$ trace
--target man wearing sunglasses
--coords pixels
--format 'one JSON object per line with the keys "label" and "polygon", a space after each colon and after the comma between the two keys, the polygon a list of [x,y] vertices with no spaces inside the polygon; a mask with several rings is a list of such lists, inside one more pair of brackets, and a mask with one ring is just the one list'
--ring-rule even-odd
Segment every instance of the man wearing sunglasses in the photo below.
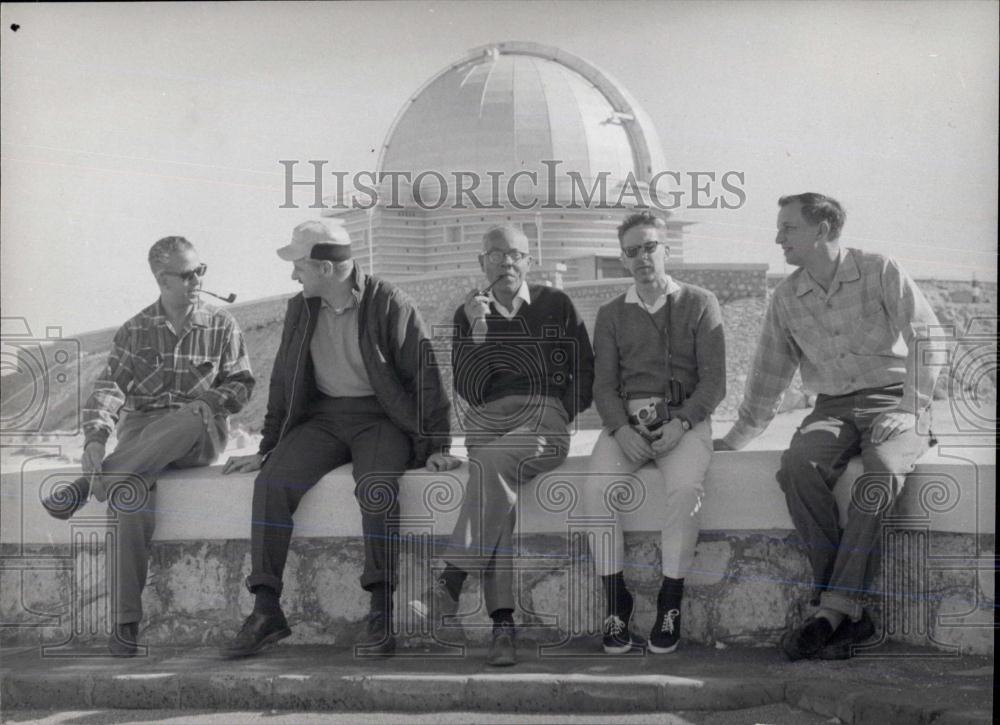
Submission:
{"label": "man wearing sunglasses", "polygon": [[[148,261],[160,290],[159,299],[123,325],[114,337],[108,361],[82,411],[85,445],[82,461],[83,476],[54,490],[42,503],[53,517],[68,519],[85,503],[92,492],[99,501],[108,500],[115,523],[116,586],[112,605],[116,626],[108,645],[112,655],[129,656],[136,654],[138,627],[142,617],[141,594],[146,582],[149,546],[155,527],[155,487],[157,475],[168,467],[208,466],[226,447],[229,415],[239,411],[247,404],[255,383],[242,333],[230,314],[200,301],[201,278],[206,270],[191,243],[182,237],[172,236],[158,240],[149,250]],[[106,441],[117,423],[117,447],[105,458]]]}
{"label": "man wearing sunglasses", "polygon": [[594,333],[595,365],[594,400],[604,426],[590,459],[591,484],[581,490],[585,510],[597,524],[591,531],[595,567],[602,580],[606,605],[602,647],[609,653],[626,653],[633,647],[630,624],[636,605],[624,582],[624,544],[614,504],[626,492],[617,490],[641,466],[651,460],[659,470],[666,493],[662,520],[661,547],[662,584],[657,597],[657,612],[646,648],[657,655],[673,652],[679,643],[684,579],[692,561],[700,529],[699,515],[704,483],[712,453],[711,414],[725,396],[725,344],[719,303],[710,291],[673,280],[666,270],[669,249],[665,239],[666,222],[647,211],[628,216],[618,228],[623,264],[632,275],[635,285],[599,309]]}
{"label": "man wearing sunglasses", "polygon": [[409,602],[412,610],[436,627],[456,615],[460,593],[469,570],[481,570],[487,608],[494,625],[488,663],[497,667],[516,663],[515,643],[512,544],[518,488],[539,474],[552,470],[565,460],[569,446],[568,423],[590,405],[593,376],[593,354],[588,334],[570,299],[563,291],[525,281],[530,262],[528,239],[519,227],[508,225],[491,228],[484,236],[480,263],[487,280],[483,288],[472,289],[455,313],[452,352],[454,390],[466,403],[462,418],[471,469],[461,512],[444,555],[445,570],[421,599]]}

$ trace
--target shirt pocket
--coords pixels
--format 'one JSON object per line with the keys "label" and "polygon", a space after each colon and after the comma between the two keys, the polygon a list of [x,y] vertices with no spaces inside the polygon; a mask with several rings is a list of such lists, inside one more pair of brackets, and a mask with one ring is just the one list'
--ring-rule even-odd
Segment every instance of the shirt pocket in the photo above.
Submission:
{"label": "shirt pocket", "polygon": [[850,350],[858,355],[885,355],[890,354],[896,337],[891,329],[887,315],[879,302],[875,301],[862,306],[860,318],[850,338]]}
{"label": "shirt pocket", "polygon": [[164,384],[163,363],[158,351],[152,348],[140,348],[134,353],[132,358],[133,388],[132,392],[148,396],[156,396],[162,391]]}
{"label": "shirt pocket", "polygon": [[188,361],[188,370],[183,383],[185,389],[181,392],[188,396],[196,397],[210,389],[218,373],[219,367],[218,358],[202,355],[192,355]]}

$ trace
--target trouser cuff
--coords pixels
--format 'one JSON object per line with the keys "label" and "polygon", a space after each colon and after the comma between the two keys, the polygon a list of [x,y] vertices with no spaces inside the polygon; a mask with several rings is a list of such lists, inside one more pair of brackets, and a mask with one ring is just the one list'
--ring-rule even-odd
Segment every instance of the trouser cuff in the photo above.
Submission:
{"label": "trouser cuff", "polygon": [[283,586],[282,580],[272,575],[264,574],[252,574],[246,578],[245,582],[247,589],[251,591],[255,586],[265,586],[271,588],[280,596],[282,592]]}
{"label": "trouser cuff", "polygon": [[837,592],[826,590],[821,593],[820,598],[820,608],[829,609],[843,614],[855,622],[861,619],[863,611],[863,607],[861,603],[852,598]]}

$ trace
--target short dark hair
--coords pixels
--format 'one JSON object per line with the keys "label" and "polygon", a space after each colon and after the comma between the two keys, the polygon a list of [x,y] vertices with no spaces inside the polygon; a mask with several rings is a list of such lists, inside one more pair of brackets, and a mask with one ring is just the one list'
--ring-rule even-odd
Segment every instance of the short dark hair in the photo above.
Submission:
{"label": "short dark hair", "polygon": [[150,249],[148,255],[148,263],[153,273],[156,274],[168,265],[170,255],[176,252],[183,252],[194,248],[192,244],[184,237],[176,236],[169,236],[160,239],[153,244]]}
{"label": "short dark hair", "polygon": [[629,215],[624,220],[617,228],[618,239],[621,245],[625,235],[630,229],[635,227],[650,226],[659,229],[666,229],[666,222],[660,217],[647,210]]}
{"label": "short dark hair", "polygon": [[816,225],[825,220],[829,225],[830,229],[828,237],[831,242],[837,240],[846,220],[846,212],[838,201],[825,195],[813,192],[808,192],[799,194],[779,197],[778,203],[779,207],[784,207],[793,202],[800,202],[803,217],[811,224]]}

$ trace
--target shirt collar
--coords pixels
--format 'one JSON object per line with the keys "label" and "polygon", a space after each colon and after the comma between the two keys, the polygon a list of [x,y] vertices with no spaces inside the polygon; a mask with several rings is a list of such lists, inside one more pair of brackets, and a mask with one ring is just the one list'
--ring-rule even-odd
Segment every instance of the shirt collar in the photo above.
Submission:
{"label": "shirt collar", "polygon": [[[840,248],[838,252],[837,270],[830,286],[829,292],[833,293],[840,284],[860,279],[860,273],[852,249],[846,248]],[[796,296],[802,296],[812,290],[826,294],[805,268],[802,268],[796,287]]]}
{"label": "shirt collar", "polygon": [[[512,301],[512,312],[516,312],[521,305],[517,305],[517,300],[521,300],[523,305],[527,305],[531,303],[530,294],[527,282],[523,280],[520,286]],[[506,309],[495,297],[491,288],[488,297],[491,302],[499,308]]]}
{"label": "shirt collar", "polygon": [[[203,301],[199,299],[195,304],[185,323],[185,327],[210,327],[212,319],[212,312],[207,307]],[[168,317],[162,303],[162,299],[157,299],[154,308],[154,315],[158,318],[157,322],[165,326],[168,324]]]}
{"label": "shirt collar", "polygon": [[[680,286],[669,274],[667,277],[666,288],[664,292],[649,309],[658,309],[664,302],[667,295],[673,294],[680,290]],[[637,287],[634,283],[627,291],[625,301],[627,303],[645,305],[642,301],[638,294]]]}

